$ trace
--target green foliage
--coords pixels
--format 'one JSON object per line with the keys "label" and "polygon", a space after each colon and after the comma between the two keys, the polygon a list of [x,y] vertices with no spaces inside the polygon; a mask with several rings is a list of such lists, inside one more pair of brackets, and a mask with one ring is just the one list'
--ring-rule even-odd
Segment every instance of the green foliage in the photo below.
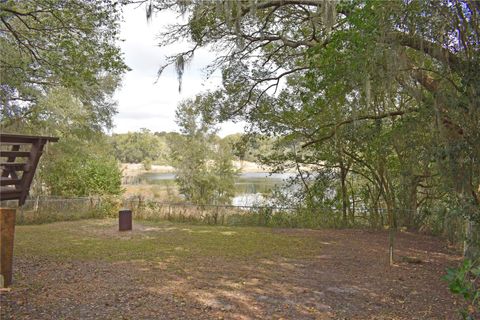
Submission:
{"label": "green foliage", "polygon": [[121,199],[117,196],[105,195],[100,196],[77,198],[53,198],[39,196],[28,199],[23,207],[19,210],[16,221],[17,224],[22,225],[40,224],[64,221],[98,218],[112,218],[118,216],[118,212],[121,206]]}
{"label": "green foliage", "polygon": [[94,218],[117,218],[119,210],[122,208],[122,199],[114,194],[105,194],[97,199],[97,204],[94,211]]}
{"label": "green foliage", "polygon": [[147,158],[142,161],[143,166],[146,171],[150,171],[152,168],[152,162],[150,158]]}
{"label": "green foliage", "polygon": [[168,151],[167,140],[170,135],[177,135],[174,133],[166,133],[161,135],[156,133],[153,133],[147,129],[142,129],[138,132],[131,132],[123,134],[113,134],[110,140],[113,147],[115,156],[120,162],[131,163],[140,163],[149,162],[160,163],[162,164],[167,162],[169,150]]}
{"label": "green foliage", "polygon": [[259,162],[264,157],[272,153],[272,146],[276,140],[274,138],[270,138],[264,135],[254,134],[242,134],[238,133],[229,135],[223,138],[222,141],[230,146],[234,155],[238,160],[242,161]]}
{"label": "green foliage", "polygon": [[38,119],[33,115],[45,112],[39,102],[46,93],[55,88],[66,88],[97,117],[97,123],[108,122],[112,113],[111,104],[101,87],[105,87],[105,78],[114,79],[113,91],[117,85],[119,76],[127,70],[116,42],[118,38],[120,10],[118,6],[107,1],[72,1],[27,0],[23,1],[3,1],[0,5],[0,22],[2,33],[0,40],[0,66],[2,73],[0,90],[2,94],[0,120],[3,126],[9,126],[26,119]]}
{"label": "green foliage", "polygon": [[196,204],[224,204],[229,203],[234,195],[234,179],[237,173],[232,164],[233,156],[228,144],[218,140],[215,134],[215,128],[203,117],[197,113],[197,104],[202,103],[199,96],[195,101],[191,100],[183,102],[177,110],[176,116],[182,135],[170,140],[171,158],[172,164],[175,168],[177,182],[181,193],[185,196],[186,200]]}
{"label": "green foliage", "polygon": [[24,134],[60,136],[60,142],[50,148],[43,157],[30,194],[40,195],[47,193],[66,196],[78,196],[98,194],[120,194],[120,169],[103,141],[103,129],[112,127],[112,117],[116,111],[116,104],[112,97],[120,82],[121,75],[128,69],[124,62],[117,44],[119,30],[120,8],[115,4],[108,1],[75,1],[26,0],[22,1],[3,1],[0,5],[0,24],[2,32],[0,39],[0,67],[2,74],[0,78],[0,124],[4,131]]}
{"label": "green foliage", "polygon": [[[100,116],[96,111],[76,97],[73,91],[64,87],[54,87],[44,96],[40,98],[29,116],[8,127],[8,131],[24,134],[56,136],[60,138],[60,142],[47,147],[47,152],[43,155],[32,187],[31,194],[36,195],[50,194],[66,196],[75,196],[113,194],[120,194],[121,174],[116,161],[111,154],[113,153],[107,142],[101,130],[111,122],[112,113],[108,111]],[[107,76],[105,86],[97,87],[94,91],[99,90],[96,94],[108,96],[116,86],[116,81],[110,83]],[[108,108],[114,108],[113,104]]]}
{"label": "green foliage", "polygon": [[[188,38],[194,41],[194,49],[171,57],[166,63],[174,63],[176,56],[189,60],[197,47],[232,48],[211,67],[222,69],[223,87],[209,94],[208,103],[200,106],[199,113],[205,113],[218,120],[243,120],[250,124],[250,133],[278,137],[271,144],[270,152],[263,154],[262,161],[279,172],[294,169],[297,173],[298,197],[293,197],[311,212],[312,219],[317,216],[314,208],[341,209],[343,225],[355,225],[361,213],[368,212],[371,225],[429,230],[436,229],[442,217],[454,217],[478,224],[480,215],[480,152],[479,73],[472,70],[479,70],[480,8],[472,1],[363,1],[296,1],[251,3],[243,1],[224,2],[188,1],[157,2],[156,10],[174,9],[186,13],[189,28],[177,23],[160,37],[164,45]],[[457,228],[463,224],[442,222],[444,233],[461,233]],[[465,251],[470,255],[480,252],[480,245],[470,233],[467,242],[474,249]],[[237,156],[244,160],[247,154],[245,146],[238,149]],[[328,176],[328,183],[322,186],[316,176]]]}
{"label": "green foliage", "polygon": [[58,196],[79,196],[102,195],[117,195],[122,192],[121,183],[121,173],[117,161],[108,153],[108,149],[105,149],[105,141],[102,145],[100,138],[94,142],[97,144],[90,144],[73,139],[64,138],[57,144],[51,147],[48,154],[44,158],[42,162],[43,165],[40,171],[41,182],[45,184],[46,188],[50,194]]}
{"label": "green foliage", "polygon": [[461,313],[464,319],[473,320],[480,316],[480,263],[466,259],[459,268],[451,268],[447,270],[447,274],[443,277],[449,284],[449,288],[451,292],[462,297],[467,304],[466,308],[462,309]]}

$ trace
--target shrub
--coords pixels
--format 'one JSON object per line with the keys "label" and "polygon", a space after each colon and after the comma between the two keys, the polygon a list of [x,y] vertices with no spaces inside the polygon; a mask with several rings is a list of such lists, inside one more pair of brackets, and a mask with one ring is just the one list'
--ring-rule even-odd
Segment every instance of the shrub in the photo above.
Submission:
{"label": "shrub", "polygon": [[452,293],[459,295],[463,298],[466,303],[466,307],[460,310],[463,319],[470,320],[478,319],[480,316],[480,288],[479,284],[480,280],[480,261],[473,262],[473,261],[466,259],[459,268],[451,268],[447,270],[447,273],[443,279],[449,282],[449,288]]}

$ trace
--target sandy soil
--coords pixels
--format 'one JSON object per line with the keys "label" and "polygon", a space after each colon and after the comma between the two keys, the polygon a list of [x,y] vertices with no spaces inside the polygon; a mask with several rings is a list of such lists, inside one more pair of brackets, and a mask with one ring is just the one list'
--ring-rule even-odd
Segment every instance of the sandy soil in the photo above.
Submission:
{"label": "sandy soil", "polygon": [[144,169],[144,165],[140,163],[141,164],[131,163],[122,163],[120,167],[121,171],[122,169],[123,176],[135,176],[143,173],[150,172],[167,173],[174,172],[174,168],[170,166],[160,165],[152,165],[152,166],[151,170],[147,171]]}
{"label": "sandy soil", "polygon": [[[123,173],[123,176],[135,176],[144,173],[148,172],[163,173],[171,173],[175,171],[172,166],[162,165],[153,165],[150,171],[145,171],[143,164],[127,163],[121,163],[121,169]],[[234,161],[233,163],[234,167],[240,170],[244,173],[257,172],[270,172],[270,169],[253,162],[243,161]]]}

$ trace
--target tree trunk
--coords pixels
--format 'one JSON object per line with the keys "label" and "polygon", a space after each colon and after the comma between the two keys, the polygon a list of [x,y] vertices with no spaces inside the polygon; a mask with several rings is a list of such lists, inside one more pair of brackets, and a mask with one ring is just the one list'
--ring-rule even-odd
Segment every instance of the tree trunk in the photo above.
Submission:
{"label": "tree trunk", "polygon": [[381,228],[382,226],[381,216],[379,212],[378,204],[376,202],[373,206],[372,211],[373,217],[372,222],[372,226],[376,228]]}
{"label": "tree trunk", "polygon": [[341,158],[339,165],[340,164],[341,185],[342,206],[343,222],[344,227],[348,226],[348,218],[347,214],[349,205],[348,202],[348,196],[346,183],[346,179],[348,172],[347,168],[344,166],[344,162]]}
{"label": "tree trunk", "polygon": [[381,228],[383,227],[383,223],[382,216],[379,211],[379,203],[380,193],[377,193],[377,195],[374,194],[374,190],[370,189],[371,188],[367,186],[371,203],[371,226],[375,228]]}
{"label": "tree trunk", "polygon": [[394,206],[393,201],[390,200],[392,199],[388,199],[387,201],[386,199],[388,217],[389,231],[389,264],[393,266],[394,260],[394,245],[396,228],[395,217]]}
{"label": "tree trunk", "polygon": [[409,182],[407,190],[405,190],[406,196],[404,207],[405,212],[404,217],[403,225],[410,230],[415,227],[415,216],[417,212],[417,190],[418,184],[417,179],[411,178]]}
{"label": "tree trunk", "polygon": [[355,195],[354,188],[351,184],[351,188],[350,189],[352,193],[352,204],[350,210],[351,221],[352,225],[355,225],[355,212],[356,208]]}
{"label": "tree trunk", "polygon": [[467,220],[466,223],[465,233],[464,250],[464,257],[473,260],[480,259],[480,224],[470,220]]}
{"label": "tree trunk", "polygon": [[417,210],[417,191],[419,182],[417,178],[412,176],[405,178],[406,182],[404,186],[403,195],[401,203],[402,219],[402,225],[408,229],[413,229],[415,226],[415,217]]}
{"label": "tree trunk", "polygon": [[474,260],[480,258],[480,224],[478,218],[480,218],[480,203],[479,196],[471,183],[472,173],[470,170],[470,180],[466,183],[463,184],[463,189],[461,193],[460,198],[464,204],[464,210],[466,214],[465,243],[464,241],[464,256],[469,259]]}
{"label": "tree trunk", "polygon": [[411,229],[416,227],[415,223],[415,219],[417,214],[417,203],[418,205],[417,196],[417,184],[415,184],[415,187],[411,190],[409,202],[408,213],[409,213],[407,223],[407,228]]}

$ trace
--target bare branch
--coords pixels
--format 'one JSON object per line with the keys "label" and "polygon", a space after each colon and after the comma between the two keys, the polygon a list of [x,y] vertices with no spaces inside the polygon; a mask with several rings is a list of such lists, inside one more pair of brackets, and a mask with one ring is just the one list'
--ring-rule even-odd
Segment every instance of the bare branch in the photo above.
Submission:
{"label": "bare branch", "polygon": [[364,120],[377,120],[390,117],[400,116],[408,113],[417,112],[419,109],[411,109],[404,111],[398,111],[388,112],[383,114],[377,115],[368,115],[352,118],[336,123],[331,123],[316,129],[314,134],[320,130],[330,127],[334,127],[330,134],[324,137],[310,141],[302,145],[302,148],[305,148],[311,145],[316,144],[322,142],[331,138],[335,135],[335,130],[343,125],[351,123],[355,121]]}

